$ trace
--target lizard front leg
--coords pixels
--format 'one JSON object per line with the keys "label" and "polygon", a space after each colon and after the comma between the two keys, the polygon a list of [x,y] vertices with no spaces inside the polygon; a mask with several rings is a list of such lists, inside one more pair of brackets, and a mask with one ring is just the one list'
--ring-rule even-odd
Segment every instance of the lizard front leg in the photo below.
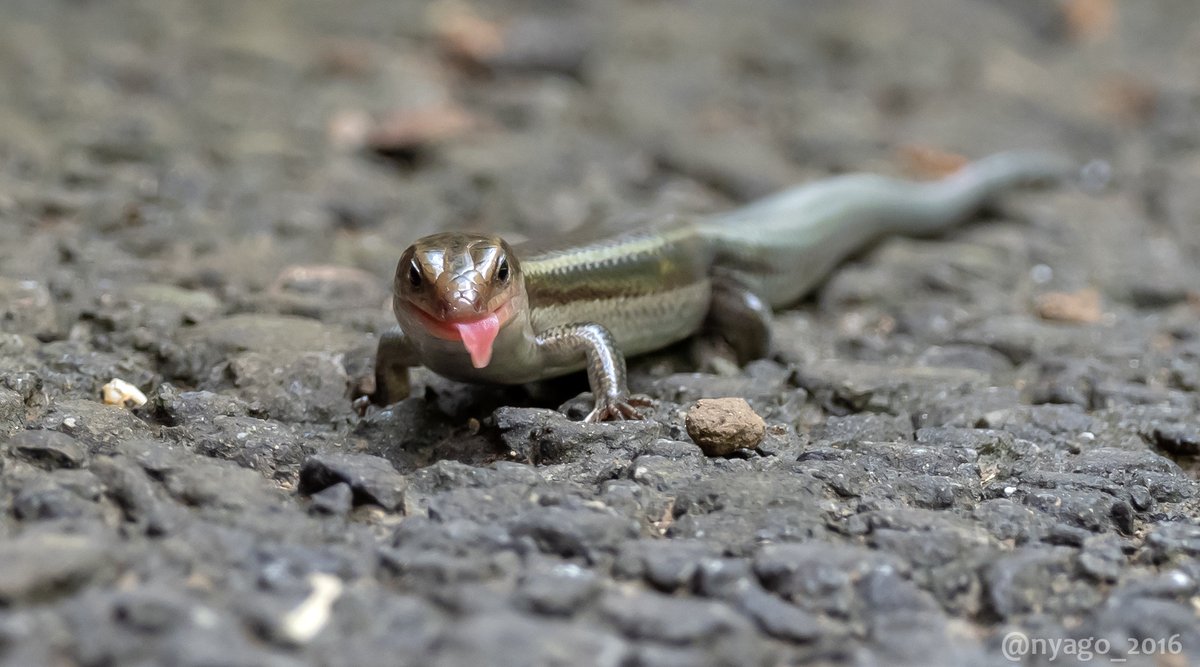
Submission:
{"label": "lizard front leg", "polygon": [[[381,335],[377,350],[375,365],[375,389],[367,398],[369,402],[379,406],[386,406],[408,397],[410,392],[409,368],[420,364],[413,346],[399,327],[394,327]],[[359,409],[366,408],[365,402]]]}
{"label": "lizard front leg", "polygon": [[650,398],[638,395],[630,395],[626,381],[626,365],[623,355],[616,347],[612,334],[602,325],[595,323],[580,323],[550,328],[536,336],[536,345],[548,365],[569,365],[576,362],[581,354],[586,357],[588,380],[594,399],[594,408],[585,418],[586,422],[611,420],[642,419],[635,407],[653,405]]}

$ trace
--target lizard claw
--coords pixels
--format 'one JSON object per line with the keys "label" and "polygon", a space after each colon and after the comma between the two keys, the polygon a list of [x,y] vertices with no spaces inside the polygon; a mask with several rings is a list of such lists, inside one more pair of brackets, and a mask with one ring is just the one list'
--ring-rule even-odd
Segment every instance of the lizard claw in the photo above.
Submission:
{"label": "lizard claw", "polygon": [[638,394],[630,395],[606,396],[596,399],[593,410],[585,417],[584,421],[590,423],[606,421],[641,420],[645,418],[636,408],[641,407],[652,407],[655,403],[650,397]]}

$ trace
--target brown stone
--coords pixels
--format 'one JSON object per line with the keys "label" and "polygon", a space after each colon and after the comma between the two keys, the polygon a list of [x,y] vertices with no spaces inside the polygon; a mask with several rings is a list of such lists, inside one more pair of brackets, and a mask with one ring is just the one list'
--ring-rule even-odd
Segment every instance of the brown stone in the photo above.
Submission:
{"label": "brown stone", "polygon": [[709,456],[725,456],[739,449],[755,448],[765,436],[765,422],[743,398],[718,398],[714,399],[700,399],[689,410],[686,417],[687,432],[694,442]]}

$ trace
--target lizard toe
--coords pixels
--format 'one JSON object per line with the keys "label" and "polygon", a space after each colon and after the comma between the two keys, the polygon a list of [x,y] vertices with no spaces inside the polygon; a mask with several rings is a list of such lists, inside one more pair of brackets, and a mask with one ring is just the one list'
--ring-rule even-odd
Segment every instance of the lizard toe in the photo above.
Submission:
{"label": "lizard toe", "polygon": [[641,420],[645,418],[636,408],[653,406],[653,400],[643,395],[632,395],[630,396],[617,396],[598,399],[592,411],[585,417],[584,421],[590,423],[605,421]]}

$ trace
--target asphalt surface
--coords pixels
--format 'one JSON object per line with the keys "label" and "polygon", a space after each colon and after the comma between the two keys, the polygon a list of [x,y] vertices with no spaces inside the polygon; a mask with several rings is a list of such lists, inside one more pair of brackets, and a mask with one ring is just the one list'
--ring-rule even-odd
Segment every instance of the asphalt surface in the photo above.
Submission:
{"label": "asphalt surface", "polygon": [[[1193,0],[832,2],[516,1],[489,3],[4,0],[0,29],[0,661],[5,667],[147,665],[899,665],[1112,664],[1183,666],[1200,660],[1200,530],[1196,456],[1200,449],[1200,9]],[[699,368],[683,346],[633,362],[630,383],[658,401],[647,421],[583,426],[579,377],[523,388],[467,387],[418,372],[413,398],[360,418],[350,401],[368,377],[396,257],[417,236],[443,229],[491,230],[526,238],[590,226],[635,224],[637,212],[717,212],[794,183],[854,170],[924,178],[995,150],[1056,149],[1111,175],[1107,189],[1013,193],[972,224],[939,239],[889,239],[844,265],[806,302],[777,316],[774,356],[740,368]],[[683,415],[698,398],[743,396],[767,424],[761,446],[711,458],[690,440]],[[101,389],[116,377],[147,395],[141,407],[104,404]]]}

